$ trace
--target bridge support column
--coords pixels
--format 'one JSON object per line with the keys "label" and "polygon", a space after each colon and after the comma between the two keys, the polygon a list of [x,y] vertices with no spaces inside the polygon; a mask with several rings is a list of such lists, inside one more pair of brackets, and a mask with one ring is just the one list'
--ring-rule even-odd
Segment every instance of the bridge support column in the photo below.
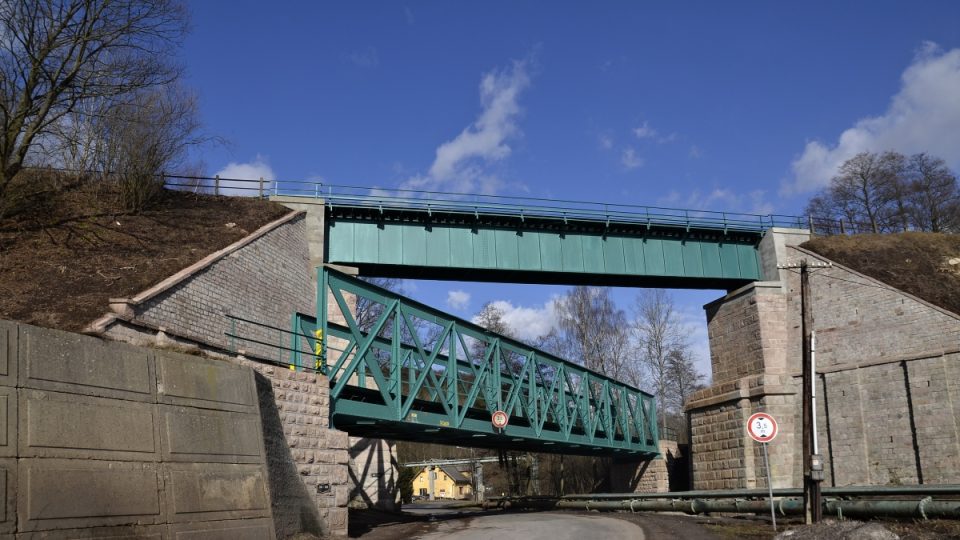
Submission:
{"label": "bridge support column", "polygon": [[773,488],[793,487],[798,463],[795,443],[798,406],[797,388],[790,374],[790,362],[800,362],[790,351],[799,351],[799,332],[794,329],[795,322],[790,310],[790,294],[780,281],[752,283],[706,306],[711,354],[713,385],[692,395],[685,408],[690,420],[693,489],[733,489],[766,487],[766,478],[760,446],[752,441],[746,433],[745,422],[754,412],[766,412],[773,415],[780,423],[780,433],[769,449]]}
{"label": "bridge support column", "polygon": [[659,451],[661,455],[654,459],[642,460],[614,460],[609,471],[611,491],[617,493],[662,493],[672,491],[682,491],[690,488],[689,484],[686,445],[679,445],[676,440],[659,440]]}

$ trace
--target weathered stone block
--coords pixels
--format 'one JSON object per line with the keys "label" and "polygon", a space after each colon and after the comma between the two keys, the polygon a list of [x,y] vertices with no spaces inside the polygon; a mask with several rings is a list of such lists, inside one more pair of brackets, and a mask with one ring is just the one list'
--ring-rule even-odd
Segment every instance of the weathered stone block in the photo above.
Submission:
{"label": "weathered stone block", "polygon": [[162,506],[158,465],[153,464],[33,458],[19,460],[18,473],[19,494],[18,501],[18,530],[27,532],[42,530],[133,524],[156,524],[162,522]]}
{"label": "weathered stone block", "polygon": [[25,325],[21,325],[19,344],[19,386],[29,388],[150,402],[155,402],[153,355],[151,350],[113,342],[105,342],[92,337]]}
{"label": "weathered stone block", "polygon": [[251,371],[225,362],[168,352],[160,351],[156,355],[158,382],[158,395],[161,403],[228,410],[240,412],[257,412],[257,395]]}
{"label": "weathered stone block", "polygon": [[24,457],[52,457],[149,461],[159,461],[158,423],[155,417],[155,405],[137,402],[36,390],[23,389],[20,396],[21,424],[22,432],[19,441],[19,456]]}
{"label": "weathered stone block", "polygon": [[171,522],[200,521],[270,517],[270,501],[267,489],[267,480],[264,467],[257,465],[221,464],[164,464],[167,487],[167,496]]}

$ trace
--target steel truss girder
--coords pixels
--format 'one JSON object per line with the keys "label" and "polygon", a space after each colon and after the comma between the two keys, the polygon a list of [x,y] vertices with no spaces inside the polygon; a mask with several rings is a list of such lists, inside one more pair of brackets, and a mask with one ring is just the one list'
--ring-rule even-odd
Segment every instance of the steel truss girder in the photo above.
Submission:
{"label": "steel truss girder", "polygon": [[[561,453],[654,455],[658,452],[656,410],[653,396],[623,383],[415,301],[326,267],[318,268],[318,316],[294,315],[296,346],[306,341],[311,358],[330,379],[331,421],[347,431],[390,432],[393,438],[433,439],[438,442],[471,440],[477,446],[514,447]],[[351,298],[376,308],[376,319],[361,329],[351,305]],[[511,419],[504,430],[493,429],[489,416],[496,410],[504,410]],[[298,353],[295,363],[303,365],[303,353]]]}

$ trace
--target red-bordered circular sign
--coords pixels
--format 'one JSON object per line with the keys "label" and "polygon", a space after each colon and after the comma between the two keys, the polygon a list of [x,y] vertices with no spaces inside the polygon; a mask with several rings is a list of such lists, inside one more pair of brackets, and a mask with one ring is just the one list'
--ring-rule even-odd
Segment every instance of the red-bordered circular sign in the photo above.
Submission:
{"label": "red-bordered circular sign", "polygon": [[755,413],[747,420],[747,431],[751,438],[760,443],[767,443],[773,440],[776,436],[778,432],[778,425],[775,419],[770,415],[766,413]]}
{"label": "red-bordered circular sign", "polygon": [[498,429],[502,429],[506,427],[508,423],[509,417],[504,411],[498,410],[492,414],[491,420],[494,427]]}

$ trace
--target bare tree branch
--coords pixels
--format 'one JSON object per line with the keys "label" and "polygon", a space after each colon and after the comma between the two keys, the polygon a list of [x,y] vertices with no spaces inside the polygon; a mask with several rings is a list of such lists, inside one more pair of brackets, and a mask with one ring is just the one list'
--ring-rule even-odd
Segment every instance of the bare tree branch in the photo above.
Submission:
{"label": "bare tree branch", "polygon": [[43,145],[42,139],[58,135],[53,127],[70,113],[83,113],[83,105],[89,102],[112,103],[121,98],[173,82],[179,77],[179,69],[169,61],[171,51],[176,49],[186,30],[187,15],[184,6],[175,0],[8,0],[0,4],[0,128],[0,198],[4,195],[12,180],[27,163],[37,144]]}

